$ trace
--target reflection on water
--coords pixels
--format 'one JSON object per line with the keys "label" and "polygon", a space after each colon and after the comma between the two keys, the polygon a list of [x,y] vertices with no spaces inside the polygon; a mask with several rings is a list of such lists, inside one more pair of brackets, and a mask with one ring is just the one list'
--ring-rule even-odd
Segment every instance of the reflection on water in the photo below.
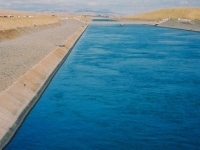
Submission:
{"label": "reflection on water", "polygon": [[5,150],[50,149],[86,149],[84,150],[104,149],[127,150],[132,149],[137,150],[184,149],[195,150],[200,147],[200,115],[200,103],[199,99],[200,95],[200,52],[199,33],[147,26],[139,25],[125,25],[121,27],[117,25],[91,25],[77,44],[69,57],[63,65],[37,104],[31,112],[16,135]]}

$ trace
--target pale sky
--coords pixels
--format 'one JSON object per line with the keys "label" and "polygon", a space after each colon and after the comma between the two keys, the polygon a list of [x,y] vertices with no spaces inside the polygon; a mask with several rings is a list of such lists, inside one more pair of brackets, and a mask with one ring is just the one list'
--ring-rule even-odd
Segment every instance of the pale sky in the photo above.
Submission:
{"label": "pale sky", "polygon": [[156,9],[166,8],[173,7],[200,7],[200,0],[0,0],[0,8],[3,9],[7,9],[28,10],[32,11],[51,10],[58,10],[71,11],[75,11],[81,9],[91,9],[95,10],[108,9],[115,12],[119,13],[128,14],[128,13],[132,14],[144,12]]}

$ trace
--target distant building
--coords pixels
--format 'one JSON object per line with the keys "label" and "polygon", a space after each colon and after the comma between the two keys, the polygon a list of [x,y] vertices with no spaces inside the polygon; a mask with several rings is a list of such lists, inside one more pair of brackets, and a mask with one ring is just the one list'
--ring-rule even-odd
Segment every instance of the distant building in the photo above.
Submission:
{"label": "distant building", "polygon": [[163,23],[170,20],[172,18],[167,18],[163,19],[160,21],[159,22],[159,23]]}
{"label": "distant building", "polygon": [[189,22],[192,21],[188,19],[178,18],[178,21],[182,21]]}
{"label": "distant building", "polygon": [[0,15],[0,18],[8,18],[15,17],[13,15]]}

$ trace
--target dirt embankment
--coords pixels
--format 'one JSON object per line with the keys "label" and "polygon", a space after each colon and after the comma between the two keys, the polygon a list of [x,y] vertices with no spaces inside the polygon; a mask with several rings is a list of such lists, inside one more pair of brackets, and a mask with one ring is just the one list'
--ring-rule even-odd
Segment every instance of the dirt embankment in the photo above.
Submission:
{"label": "dirt embankment", "polygon": [[60,20],[61,19],[55,16],[40,16],[42,17],[36,16],[37,17],[29,16],[24,16],[22,17],[18,17],[4,18],[0,18],[0,42],[5,40],[14,39],[20,36],[21,36],[36,32],[46,29],[54,27],[61,25]]}

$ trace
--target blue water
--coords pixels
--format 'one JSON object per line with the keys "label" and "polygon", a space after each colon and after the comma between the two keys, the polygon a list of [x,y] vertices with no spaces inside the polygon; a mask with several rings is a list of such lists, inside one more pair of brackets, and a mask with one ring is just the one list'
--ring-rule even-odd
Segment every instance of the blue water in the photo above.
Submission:
{"label": "blue water", "polygon": [[107,18],[96,18],[92,19],[93,22],[97,21],[101,21],[105,22],[106,21],[111,22],[112,21],[116,22],[118,20],[115,20]]}
{"label": "blue water", "polygon": [[195,32],[141,25],[125,25],[121,27],[118,25],[91,25],[87,30],[79,41],[66,61],[60,69],[34,108],[30,113],[17,133],[5,150],[196,150],[200,149],[200,41],[200,34]]}

